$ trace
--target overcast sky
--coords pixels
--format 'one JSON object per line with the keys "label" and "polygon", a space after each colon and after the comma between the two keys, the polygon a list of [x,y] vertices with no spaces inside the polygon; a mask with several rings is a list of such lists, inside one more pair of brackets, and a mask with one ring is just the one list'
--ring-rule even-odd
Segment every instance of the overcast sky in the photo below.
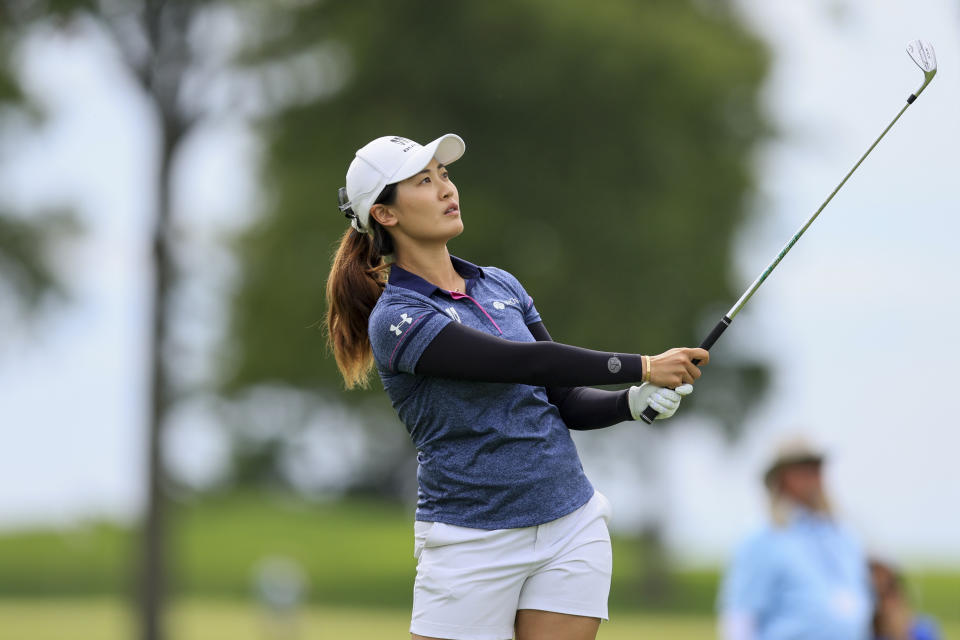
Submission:
{"label": "overcast sky", "polygon": [[[819,440],[832,454],[827,474],[841,513],[872,549],[909,561],[960,563],[960,484],[954,467],[960,432],[951,386],[955,319],[960,315],[957,178],[960,3],[945,0],[776,3],[741,0],[744,14],[775,55],[763,102],[779,133],[755,159],[761,188],[751,224],[738,241],[738,289],[744,289],[822,201],[897,112],[923,78],[903,49],[918,36],[936,45],[939,76],[875,150],[725,334],[722,349],[744,349],[772,363],[774,388],[750,419],[746,439],[728,446],[709,427],[678,416],[660,439],[665,486],[657,488],[675,553],[690,560],[723,558],[735,542],[764,516],[758,477],[773,441],[799,428]],[[82,241],[64,252],[60,264],[69,277],[74,302],[0,344],[0,529],[102,515],[130,518],[141,502],[140,470],[144,460],[144,387],[148,213],[141,193],[152,167],[143,166],[144,148],[152,144],[148,112],[135,94],[128,92],[108,51],[94,45],[43,38],[27,50],[24,78],[31,92],[51,109],[52,118],[40,138],[0,155],[0,200],[22,206],[73,204],[89,230]],[[240,121],[227,119],[188,144],[184,191],[193,194],[178,204],[181,219],[194,220],[195,249],[212,248],[216,232],[248,220],[256,194],[249,190],[258,145]],[[644,490],[633,470],[587,458],[587,472],[612,499],[621,526],[637,517]],[[195,418],[171,436],[172,451],[184,470],[201,479],[222,450],[214,431]],[[592,436],[612,442],[629,436],[620,428]],[[217,308],[204,308],[200,312],[216,326]],[[210,337],[201,330],[186,339],[202,343]],[[212,269],[224,274],[229,267],[213,260]]]}

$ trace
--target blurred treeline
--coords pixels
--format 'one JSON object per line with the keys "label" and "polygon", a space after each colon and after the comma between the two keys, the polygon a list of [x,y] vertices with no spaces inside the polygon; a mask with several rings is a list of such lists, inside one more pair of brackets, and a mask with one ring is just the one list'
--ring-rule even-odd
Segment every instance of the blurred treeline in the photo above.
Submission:
{"label": "blurred treeline", "polygon": [[[533,296],[555,340],[600,349],[655,353],[674,346],[696,344],[739,292],[731,286],[732,238],[745,219],[752,192],[751,155],[767,131],[757,98],[767,69],[767,53],[726,2],[582,2],[571,0],[454,3],[346,1],[267,3],[229,1],[125,3],[89,0],[4,3],[0,20],[0,96],[7,113],[38,115],[18,89],[12,54],[33,28],[109,37],[157,112],[161,143],[157,189],[158,298],[157,359],[158,416],[169,417],[180,399],[211,392],[223,399],[216,417],[233,441],[234,463],[225,483],[290,482],[290,467],[311,465],[301,446],[311,428],[325,430],[331,447],[360,441],[356,470],[338,488],[398,493],[397,477],[409,478],[410,451],[376,381],[369,392],[344,393],[319,324],[325,312],[323,291],[330,255],[347,223],[334,208],[334,195],[355,149],[379,134],[398,134],[425,141],[451,130],[465,137],[469,152],[452,168],[461,196],[467,232],[452,243],[451,251],[479,264],[495,264],[516,273]],[[229,113],[232,105],[262,135],[262,207],[251,229],[227,244],[240,269],[225,299],[227,326],[214,354],[215,380],[184,380],[175,357],[163,352],[179,325],[196,321],[175,299],[195,275],[177,260],[170,200],[180,148],[192,132]],[[58,284],[51,266],[52,218],[0,214],[0,275],[9,300],[35,301]],[[728,352],[716,359],[685,412],[699,411],[733,434],[765,383],[764,367]],[[231,33],[219,68],[206,33]],[[333,419],[323,408],[344,403],[352,408]],[[29,126],[30,117],[7,118],[5,126]],[[229,98],[206,98],[215,90]]]}
{"label": "blurred treeline", "polygon": [[[452,252],[482,265],[493,264],[514,272],[530,291],[555,340],[600,349],[656,353],[674,346],[696,344],[736,294],[730,286],[732,236],[743,222],[752,190],[751,153],[766,132],[757,99],[767,66],[766,52],[724,3],[528,1],[455,3],[441,8],[418,2],[332,2],[307,4],[289,24],[262,39],[253,57],[314,55],[330,88],[279,110],[265,124],[265,187],[271,196],[261,218],[236,244],[242,272],[233,302],[222,388],[234,398],[277,384],[353,405],[352,422],[382,445],[401,432],[376,381],[369,392],[338,393],[342,385],[317,326],[324,313],[324,281],[331,253],[347,225],[332,204],[354,150],[373,137],[393,133],[426,142],[449,130],[464,136],[469,151],[451,170],[460,192],[466,232],[452,243]],[[762,366],[730,357],[718,359],[691,408],[714,416],[718,425],[734,432],[764,379]],[[397,477],[411,477],[409,449],[381,446],[368,473],[358,473],[353,487],[383,492],[398,486]],[[262,434],[271,430],[262,424],[247,431]],[[274,430],[281,441],[289,429]]]}
{"label": "blurred treeline", "polygon": [[[766,52],[725,3],[667,2],[584,3],[572,0],[457,3],[440,9],[428,2],[193,2],[126,3],[63,1],[7,4],[0,36],[5,61],[31,26],[70,28],[74,21],[99,20],[121,40],[142,11],[167,12],[184,48],[166,75],[190,73],[193,22],[230,10],[246,38],[232,59],[233,69],[250,73],[263,106],[250,120],[262,131],[264,207],[255,225],[231,246],[241,269],[219,358],[219,388],[234,398],[266,386],[292,387],[362,407],[385,406],[382,392],[344,394],[318,324],[324,313],[324,286],[330,253],[347,224],[334,207],[334,195],[355,149],[374,137],[394,133],[425,141],[451,130],[465,137],[469,151],[452,171],[462,195],[466,233],[453,242],[452,251],[480,264],[497,264],[517,274],[531,293],[556,340],[602,349],[651,353],[697,342],[737,293],[731,288],[731,239],[743,220],[752,191],[751,154],[766,131],[757,98],[767,66]],[[0,271],[22,299],[31,300],[54,282],[43,247],[43,226],[27,217],[0,216]],[[762,368],[730,358],[712,364],[710,381],[692,403],[734,430],[748,405],[744,391],[762,383]],[[209,114],[197,112],[185,81],[170,96],[158,91],[156,104],[180,137]],[[8,63],[0,77],[0,97],[8,104],[22,98]],[[127,53],[135,72],[150,65],[133,43]],[[154,82],[175,83],[176,77],[157,77]]]}
{"label": "blurred treeline", "polygon": [[[266,559],[282,557],[296,563],[307,576],[305,597],[308,603],[404,609],[409,608],[414,572],[410,534],[412,514],[403,506],[361,500],[319,505],[305,500],[266,501],[257,493],[234,493],[176,507],[178,525],[172,540],[177,556],[174,584],[179,595],[191,599],[248,598],[254,589],[254,578]],[[117,596],[130,593],[131,577],[123,561],[136,542],[129,529],[112,524],[92,523],[68,532],[22,532],[0,536],[0,599],[14,597],[34,599]],[[641,611],[709,617],[714,611],[719,574],[716,569],[675,569],[673,590],[652,599],[646,591],[644,572],[650,559],[637,539],[613,536],[614,574],[610,605],[614,612]],[[916,610],[932,615],[945,624],[960,625],[960,573],[928,569],[908,572],[905,582]]]}
{"label": "blurred treeline", "polygon": [[[395,133],[424,142],[449,131],[466,139],[468,152],[451,170],[460,193],[466,232],[452,243],[451,252],[481,265],[494,264],[514,272],[532,295],[555,340],[598,349],[656,353],[675,346],[696,344],[738,294],[731,277],[733,239],[746,217],[753,191],[752,154],[768,132],[758,100],[769,62],[763,45],[741,24],[729,2],[530,0],[446,3],[360,0],[305,0],[263,3],[252,0],[5,0],[0,7],[0,134],[38,127],[44,118],[18,84],[18,59],[24,42],[38,30],[94,39],[110,46],[153,112],[158,144],[143,160],[157,167],[152,191],[154,280],[143,285],[153,293],[150,503],[178,484],[163,468],[163,429],[200,395],[231,443],[232,460],[220,488],[250,485],[291,486],[305,492],[361,492],[410,497],[413,454],[376,381],[368,392],[344,392],[320,329],[330,254],[348,224],[335,208],[335,194],[355,150],[374,137]],[[173,197],[185,140],[211,122],[240,115],[261,136],[260,211],[248,230],[224,243],[238,267],[221,302],[226,312],[221,341],[210,352],[214,375],[201,381],[185,374],[176,340],[177,329],[196,321],[183,294],[198,275],[177,251],[188,241],[189,223],[179,226]],[[4,209],[0,199],[0,296],[31,310],[58,286],[54,243],[65,218]],[[733,435],[765,382],[765,367],[722,350],[685,412],[699,412]],[[163,517],[151,509],[147,558],[159,563]]]}
{"label": "blurred treeline", "polygon": [[[0,199],[0,327],[37,312],[46,298],[59,296],[63,291],[55,271],[52,249],[58,239],[77,232],[76,219],[65,212],[26,212],[14,210],[10,203]],[[0,147],[0,164],[15,161],[15,148],[7,148],[10,140],[16,136],[17,130],[28,129],[37,125],[40,114],[29,107],[13,71],[11,55],[19,34],[12,30],[4,3],[0,3],[0,139],[8,143]]]}

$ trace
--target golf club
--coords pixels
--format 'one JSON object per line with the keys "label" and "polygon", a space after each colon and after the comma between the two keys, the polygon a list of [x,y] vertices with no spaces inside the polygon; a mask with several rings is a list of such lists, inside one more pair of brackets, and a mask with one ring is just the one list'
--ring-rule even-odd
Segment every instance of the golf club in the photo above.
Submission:
{"label": "golf club", "polygon": [[[708,350],[731,323],[733,319],[813,222],[869,154],[932,80],[937,71],[935,52],[931,44],[921,40],[915,40],[907,45],[907,53],[923,72],[924,76],[923,84],[907,98],[906,103],[878,137],[820,206],[783,248],[776,257],[716,325],[699,346]],[[651,407],[647,407],[641,416],[644,422],[650,425],[659,413]],[[695,365],[700,361],[694,360]]]}

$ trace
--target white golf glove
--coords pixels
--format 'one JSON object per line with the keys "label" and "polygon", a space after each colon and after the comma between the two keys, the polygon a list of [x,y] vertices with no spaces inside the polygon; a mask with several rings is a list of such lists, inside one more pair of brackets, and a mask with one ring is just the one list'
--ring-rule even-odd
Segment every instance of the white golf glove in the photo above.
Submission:
{"label": "white golf glove", "polygon": [[693,390],[693,384],[684,384],[673,390],[648,383],[644,383],[639,386],[631,386],[628,392],[628,400],[631,413],[635,420],[640,420],[643,412],[648,406],[659,412],[657,420],[669,418],[673,416],[679,406],[683,396],[689,395]]}

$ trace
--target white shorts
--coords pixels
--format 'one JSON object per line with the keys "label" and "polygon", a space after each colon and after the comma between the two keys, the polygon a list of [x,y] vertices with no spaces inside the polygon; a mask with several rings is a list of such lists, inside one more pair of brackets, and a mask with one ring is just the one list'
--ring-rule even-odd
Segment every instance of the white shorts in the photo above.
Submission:
{"label": "white shorts", "polygon": [[415,556],[418,560],[410,632],[423,636],[461,640],[508,640],[512,638],[517,609],[533,609],[606,619],[612,567],[612,552],[607,524],[611,507],[605,496],[596,491],[590,501],[570,514],[542,525],[516,529],[484,530],[430,522],[415,522]]}

